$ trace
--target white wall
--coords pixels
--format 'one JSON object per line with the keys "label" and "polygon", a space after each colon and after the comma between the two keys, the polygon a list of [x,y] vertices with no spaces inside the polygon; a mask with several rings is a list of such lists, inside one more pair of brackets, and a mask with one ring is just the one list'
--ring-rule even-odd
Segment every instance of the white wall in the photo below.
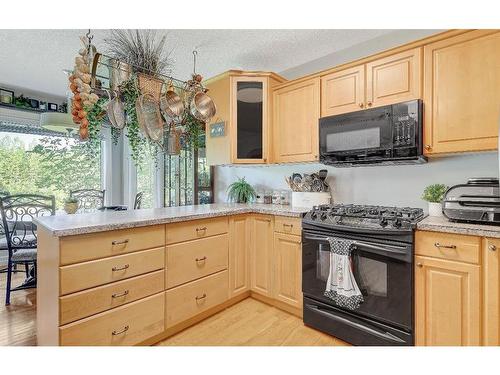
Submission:
{"label": "white wall", "polygon": [[[343,168],[327,167],[329,174],[328,181],[333,188],[333,201],[345,203],[386,205],[420,207],[426,209],[426,203],[420,199],[424,187],[433,183],[441,183],[452,185],[465,182],[471,177],[498,177],[498,162],[496,152],[488,153],[466,154],[431,159],[428,164],[405,166],[390,166]],[[216,168],[215,179],[215,202],[226,202],[226,187],[238,177],[246,177],[247,181],[258,188],[279,189],[288,189],[284,178],[294,172],[309,173],[325,168],[322,164],[298,164],[294,165],[259,166],[247,167],[220,166]],[[318,71],[412,41],[440,31],[441,30],[400,30],[316,60],[280,73],[290,79]]]}
{"label": "white wall", "polygon": [[420,199],[423,190],[427,185],[435,183],[443,183],[450,186],[456,184],[466,182],[469,177],[498,177],[498,160],[495,152],[488,152],[467,155],[433,158],[426,164],[414,165],[343,168],[326,167],[320,163],[250,167],[217,167],[215,184],[216,192],[216,202],[226,202],[226,187],[239,177],[245,177],[248,182],[257,188],[271,189],[289,189],[284,179],[294,172],[303,173],[309,173],[316,172],[320,169],[327,169],[329,173],[327,180],[333,189],[332,196],[335,202],[342,203],[385,205],[420,207],[426,209],[427,204]]}

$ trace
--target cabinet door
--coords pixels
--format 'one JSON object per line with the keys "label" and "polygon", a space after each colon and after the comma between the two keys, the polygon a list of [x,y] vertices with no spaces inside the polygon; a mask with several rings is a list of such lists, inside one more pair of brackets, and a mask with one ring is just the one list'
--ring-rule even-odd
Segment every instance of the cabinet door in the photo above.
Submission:
{"label": "cabinet door", "polygon": [[484,290],[483,313],[483,344],[496,346],[500,345],[500,254],[500,239],[495,239],[485,238],[483,241],[483,285]]}
{"label": "cabinet door", "polygon": [[313,161],[318,160],[319,151],[318,126],[320,107],[320,83],[319,78],[315,78],[276,90],[273,95],[274,116],[273,129],[274,127],[273,139],[274,161],[279,163],[282,162],[292,162]]}
{"label": "cabinet door", "polygon": [[416,256],[415,288],[416,328],[416,345],[434,346],[441,345],[449,346],[472,345],[480,345],[480,266],[452,261]]}
{"label": "cabinet door", "polygon": [[274,280],[273,293],[275,299],[296,308],[302,308],[303,297],[302,296],[302,254],[301,237],[297,236],[278,233],[274,233]]}
{"label": "cabinet door", "polygon": [[252,242],[251,259],[251,290],[265,296],[271,297],[272,291],[271,287],[272,283],[273,249],[273,217],[268,215],[258,215],[253,217],[251,221],[252,231],[251,244]]}
{"label": "cabinet door", "polygon": [[362,65],[329,74],[325,76],[321,77],[321,117],[333,115],[360,110],[364,108],[365,98],[365,66]]}
{"label": "cabinet door", "polygon": [[377,107],[420,98],[421,96],[421,48],[418,48],[393,55],[371,62],[366,65],[366,103],[367,107]]}
{"label": "cabinet door", "polygon": [[249,242],[248,217],[244,215],[230,217],[229,222],[229,236],[230,240],[229,251],[229,296],[233,297],[249,290]]}
{"label": "cabinet door", "polygon": [[231,125],[232,159],[233,163],[265,163],[268,157],[267,153],[268,131],[268,79],[256,77],[231,77]]}
{"label": "cabinet door", "polygon": [[481,30],[469,32],[424,46],[424,81],[425,123],[424,142],[427,153],[441,153],[488,150],[497,149],[498,129],[500,110],[500,31]]}

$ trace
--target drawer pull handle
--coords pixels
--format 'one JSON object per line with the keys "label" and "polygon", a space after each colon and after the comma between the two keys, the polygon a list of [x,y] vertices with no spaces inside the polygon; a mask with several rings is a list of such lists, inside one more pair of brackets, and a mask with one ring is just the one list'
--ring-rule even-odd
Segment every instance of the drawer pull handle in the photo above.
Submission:
{"label": "drawer pull handle", "polygon": [[202,300],[206,298],[206,293],[205,293],[200,297],[196,296],[195,299],[197,301]]}
{"label": "drawer pull handle", "polygon": [[456,249],[456,245],[443,245],[438,242],[437,242],[433,245],[438,248],[439,248]]}
{"label": "drawer pull handle", "polygon": [[196,258],[195,261],[197,262],[201,262],[206,261],[207,257],[205,256],[201,258]]}
{"label": "drawer pull handle", "polygon": [[292,228],[293,226],[293,224],[289,224],[283,223],[283,227],[288,227]]}
{"label": "drawer pull handle", "polygon": [[125,270],[129,268],[129,264],[125,264],[124,266],[120,267],[114,267],[113,266],[112,271],[118,271]]}
{"label": "drawer pull handle", "polygon": [[127,239],[123,240],[119,240],[121,241],[116,240],[112,241],[112,245],[123,245],[128,244],[129,240],[130,239]]}
{"label": "drawer pull handle", "polygon": [[129,325],[125,326],[122,330],[118,331],[114,330],[112,331],[112,335],[115,336],[122,334],[128,331],[129,329]]}
{"label": "drawer pull handle", "polygon": [[488,246],[488,247],[490,251],[496,251],[497,247],[495,245],[491,244]]}
{"label": "drawer pull handle", "polygon": [[112,294],[112,298],[117,298],[127,296],[129,294],[129,290],[125,290],[124,292],[120,293],[118,293]]}
{"label": "drawer pull handle", "polygon": [[203,227],[199,228],[196,228],[196,232],[205,231],[207,230],[207,227]]}
{"label": "drawer pull handle", "polygon": [[424,264],[420,263],[415,264],[417,265],[417,267],[421,268],[424,266],[422,265]]}

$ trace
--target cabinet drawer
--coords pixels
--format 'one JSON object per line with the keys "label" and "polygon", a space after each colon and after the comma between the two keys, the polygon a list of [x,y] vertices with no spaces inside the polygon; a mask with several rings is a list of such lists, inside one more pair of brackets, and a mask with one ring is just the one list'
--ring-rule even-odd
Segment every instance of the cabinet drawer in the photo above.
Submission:
{"label": "cabinet drawer", "polygon": [[223,271],[218,273],[190,283],[171,289],[166,292],[166,302],[167,306],[166,313],[166,327],[169,328],[198,314],[210,308],[223,303],[228,299],[228,271]]}
{"label": "cabinet drawer", "polygon": [[421,231],[417,231],[415,235],[415,251],[416,255],[420,255],[470,263],[479,264],[480,260],[480,253],[481,237],[435,232]]}
{"label": "cabinet drawer", "polygon": [[228,232],[228,221],[227,217],[220,218],[196,220],[184,222],[168,224],[166,228],[166,243],[169,244],[192,240],[216,235],[226,233]]}
{"label": "cabinet drawer", "polygon": [[228,261],[228,235],[225,234],[216,236],[187,242],[167,246],[167,257],[166,266],[168,271],[166,275],[167,285],[167,289],[211,274],[227,269]]}
{"label": "cabinet drawer", "polygon": [[59,331],[60,339],[60,345],[67,346],[77,346],[90,345],[94,346],[131,345],[137,344],[164,331],[164,319],[165,303],[164,292],[140,300],[88,318],[61,327]]}
{"label": "cabinet drawer", "polygon": [[66,324],[131,302],[164,291],[164,271],[161,270],[103,286],[61,297],[59,301],[60,315],[60,325]]}
{"label": "cabinet drawer", "polygon": [[64,265],[82,262],[111,256],[120,255],[131,252],[164,246],[165,242],[165,225],[154,226],[120,230],[89,234],[65,237],[60,238],[60,265]]}
{"label": "cabinet drawer", "polygon": [[275,216],[275,225],[274,230],[281,233],[297,235],[301,235],[301,218],[289,217],[279,216]]}
{"label": "cabinet drawer", "polygon": [[114,257],[91,261],[74,265],[60,267],[60,294],[63,295],[128,278],[164,268],[164,257],[165,249],[163,248],[152,249]]}

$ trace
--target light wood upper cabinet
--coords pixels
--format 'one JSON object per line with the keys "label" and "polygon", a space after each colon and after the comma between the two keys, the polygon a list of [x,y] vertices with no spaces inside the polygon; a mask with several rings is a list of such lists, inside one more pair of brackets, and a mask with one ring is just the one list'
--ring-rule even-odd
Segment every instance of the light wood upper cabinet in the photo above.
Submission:
{"label": "light wood upper cabinet", "polygon": [[[209,165],[234,164],[264,164],[269,162],[270,155],[272,108],[271,91],[274,86],[285,81],[283,78],[273,73],[259,72],[229,71],[205,82],[208,94],[213,100],[217,108],[217,113],[206,126],[206,137],[207,161]],[[222,132],[211,132],[215,123],[224,128]]]}
{"label": "light wood upper cabinet", "polygon": [[274,298],[289,305],[301,309],[303,304],[302,289],[302,252],[301,237],[297,236],[278,233],[274,233],[274,260],[275,264],[274,271]]}
{"label": "light wood upper cabinet", "polygon": [[417,48],[410,50],[395,54],[366,64],[366,107],[377,107],[417,99],[421,97],[422,76],[421,75],[421,48]]}
{"label": "light wood upper cabinet", "polygon": [[321,77],[321,117],[323,117],[360,110],[364,108],[365,104],[365,65],[361,65],[329,74],[325,76]]}
{"label": "light wood upper cabinet", "polygon": [[497,149],[499,119],[500,115],[500,32],[489,30],[478,30],[469,32],[424,46],[424,97],[425,127],[424,142],[427,154],[488,150]]}
{"label": "light wood upper cabinet", "polygon": [[257,215],[251,218],[251,241],[252,245],[251,256],[251,290],[267,297],[272,297],[273,255],[273,217],[269,215]]}
{"label": "light wood upper cabinet", "polygon": [[419,256],[415,256],[416,268],[415,275],[416,345],[436,346],[441,345],[449,346],[472,345],[480,345],[481,341],[480,304],[481,293],[480,280],[480,266],[441,259]]}
{"label": "light wood upper cabinet", "polygon": [[249,290],[250,286],[249,261],[249,237],[248,222],[249,220],[247,215],[240,215],[236,216],[231,216],[229,220],[229,298],[245,292]]}
{"label": "light wood upper cabinet", "polygon": [[310,80],[305,81],[278,89],[273,94],[274,117],[273,126],[273,143],[274,157],[273,161],[278,163],[287,162],[316,161],[319,156],[318,123],[320,115],[320,82],[318,77]]}
{"label": "light wood upper cabinet", "polygon": [[500,253],[500,239],[483,238],[483,294],[484,298],[483,305],[483,345],[491,345],[496,346],[500,345]]}

